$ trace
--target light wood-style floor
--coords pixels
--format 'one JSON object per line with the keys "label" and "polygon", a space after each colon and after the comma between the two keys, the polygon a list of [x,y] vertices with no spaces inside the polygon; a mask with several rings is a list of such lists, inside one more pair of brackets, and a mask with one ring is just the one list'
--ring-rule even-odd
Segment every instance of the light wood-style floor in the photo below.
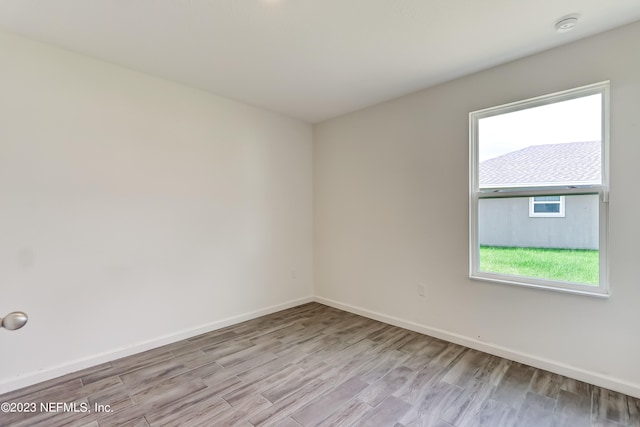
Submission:
{"label": "light wood-style floor", "polygon": [[[342,426],[521,427],[640,426],[640,401],[624,395],[457,345],[371,320],[315,303],[314,302],[72,374],[0,396],[0,402],[49,402],[76,403],[78,412],[0,413],[0,425],[5,426],[240,426]],[[81,412],[83,403],[93,410],[95,404],[110,405],[111,413]]]}

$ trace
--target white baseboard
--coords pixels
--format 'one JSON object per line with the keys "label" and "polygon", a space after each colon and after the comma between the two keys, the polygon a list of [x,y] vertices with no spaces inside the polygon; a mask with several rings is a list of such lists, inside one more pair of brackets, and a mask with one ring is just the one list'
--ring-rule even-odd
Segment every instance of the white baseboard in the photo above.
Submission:
{"label": "white baseboard", "polygon": [[568,377],[635,397],[640,399],[640,385],[612,377],[574,367],[563,363],[519,352],[503,347],[482,342],[472,338],[398,318],[355,306],[316,296],[314,300],[319,303],[365,317],[437,338],[521,363]]}
{"label": "white baseboard", "polygon": [[314,301],[314,297],[307,297],[294,300],[213,322],[186,330],[181,331],[149,340],[130,346],[76,360],[39,371],[23,375],[0,382],[0,394],[15,390],[94,366],[155,348],[239,323],[286,309]]}
{"label": "white baseboard", "polygon": [[0,394],[15,390],[114,360],[229,326],[313,301],[342,310],[461,345],[511,360],[559,374],[635,397],[640,399],[640,385],[628,382],[620,379],[588,371],[551,360],[515,351],[504,347],[488,344],[469,337],[449,332],[355,306],[316,296],[303,298],[235,316],[133,345],[56,366],[0,382]]}

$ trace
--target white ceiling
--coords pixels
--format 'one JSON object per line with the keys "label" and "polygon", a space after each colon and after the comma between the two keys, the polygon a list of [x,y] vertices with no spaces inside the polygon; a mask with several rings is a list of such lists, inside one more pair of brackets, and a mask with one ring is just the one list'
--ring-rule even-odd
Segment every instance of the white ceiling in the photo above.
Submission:
{"label": "white ceiling", "polygon": [[[0,29],[60,46],[64,48],[273,110],[311,122],[317,122],[470,73],[635,21],[640,20],[640,0],[0,0]],[[575,13],[580,15],[578,26],[571,33],[557,34],[552,26],[559,17]]]}

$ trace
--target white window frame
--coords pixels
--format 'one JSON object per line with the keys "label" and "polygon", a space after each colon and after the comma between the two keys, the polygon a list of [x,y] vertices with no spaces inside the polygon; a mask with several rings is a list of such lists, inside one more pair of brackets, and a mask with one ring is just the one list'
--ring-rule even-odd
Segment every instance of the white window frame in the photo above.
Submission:
{"label": "white window frame", "polygon": [[[610,81],[606,81],[564,91],[476,111],[469,113],[470,172],[469,213],[470,246],[469,273],[470,278],[478,280],[558,291],[568,293],[600,297],[609,297],[608,264],[608,226],[609,162],[609,113]],[[582,194],[599,194],[599,284],[596,286],[584,284],[480,271],[480,259],[478,207],[480,199],[518,197],[529,197],[555,195],[569,196]],[[562,183],[540,186],[525,185],[513,187],[490,186],[481,189],[479,183],[479,133],[478,124],[480,119],[583,97],[596,94],[601,94],[602,133],[601,138],[601,180],[600,184],[568,185]]]}
{"label": "white window frame", "polygon": [[[536,201],[535,198],[540,196],[533,196],[529,198],[529,217],[534,218],[540,217],[541,218],[565,218],[565,196],[559,196],[559,201]],[[535,205],[540,204],[552,204],[550,203],[559,204],[559,212],[535,212]]]}

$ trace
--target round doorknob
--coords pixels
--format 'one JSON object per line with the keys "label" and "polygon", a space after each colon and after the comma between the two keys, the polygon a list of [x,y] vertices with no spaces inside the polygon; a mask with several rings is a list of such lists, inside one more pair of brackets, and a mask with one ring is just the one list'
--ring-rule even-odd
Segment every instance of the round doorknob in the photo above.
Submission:
{"label": "round doorknob", "polygon": [[0,327],[4,327],[5,329],[12,330],[20,329],[26,324],[28,320],[28,316],[23,312],[18,311],[7,314],[4,318],[0,318]]}

